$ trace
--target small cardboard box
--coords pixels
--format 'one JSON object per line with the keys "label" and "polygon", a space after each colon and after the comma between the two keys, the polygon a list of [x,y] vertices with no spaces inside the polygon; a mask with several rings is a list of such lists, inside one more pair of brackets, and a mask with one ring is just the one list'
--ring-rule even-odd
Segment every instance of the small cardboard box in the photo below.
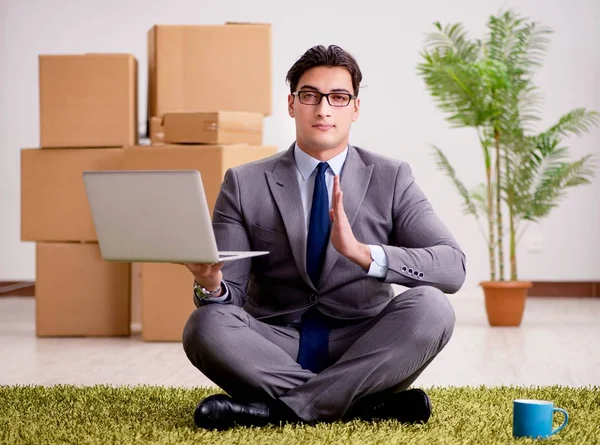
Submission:
{"label": "small cardboard box", "polygon": [[102,260],[98,243],[36,243],[36,284],[35,288],[36,308],[36,336],[48,336],[130,336],[130,264]]}
{"label": "small cardboard box", "polygon": [[214,112],[188,112],[166,113],[164,117],[164,143],[217,144],[243,144],[262,145],[263,114],[256,113],[222,111]]}
{"label": "small cardboard box", "polygon": [[91,149],[76,149],[71,148],[50,150],[36,149],[21,149],[21,241],[98,241],[82,177],[83,172],[87,170],[121,170],[123,165],[123,148]]}
{"label": "small cardboard box", "polygon": [[149,125],[149,138],[152,145],[159,146],[164,145],[164,135],[165,137],[163,122],[163,118],[159,116],[154,116],[150,118]]}
{"label": "small cardboard box", "polygon": [[[141,306],[141,320],[142,338],[147,341],[181,341],[183,329],[188,318],[195,307],[193,301],[193,276],[185,266],[163,263],[135,263],[131,266],[134,271],[132,277],[132,292],[133,307]],[[128,170],[185,169],[195,169],[201,173],[210,212],[212,213],[226,170],[232,167],[273,155],[277,152],[277,147],[244,145],[234,146],[201,146],[197,145],[183,146],[167,145],[163,147],[128,147],[124,149],[124,168]]]}
{"label": "small cardboard box", "polygon": [[40,130],[40,146],[44,148],[65,147],[115,147],[138,144],[137,113],[137,71],[138,67],[137,60],[130,54],[84,54],[80,55],[39,55]]}
{"label": "small cardboard box", "polygon": [[210,111],[219,110],[257,112],[267,116],[272,114],[272,81],[271,26],[267,24],[242,24],[233,23],[221,25],[156,25],[148,31],[148,119],[153,116],[161,116],[168,112],[187,111]]}

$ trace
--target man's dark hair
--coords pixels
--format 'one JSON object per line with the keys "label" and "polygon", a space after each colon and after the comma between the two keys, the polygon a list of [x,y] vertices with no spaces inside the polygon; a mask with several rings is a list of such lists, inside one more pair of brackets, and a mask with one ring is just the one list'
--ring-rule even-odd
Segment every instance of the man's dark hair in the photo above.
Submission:
{"label": "man's dark hair", "polygon": [[322,45],[317,45],[306,51],[295,63],[290,69],[287,74],[286,79],[290,86],[290,93],[295,92],[302,74],[312,68],[321,66],[334,67],[340,66],[346,68],[350,73],[353,85],[354,95],[358,96],[360,84],[362,80],[362,74],[358,65],[353,56],[335,44],[326,48]]}

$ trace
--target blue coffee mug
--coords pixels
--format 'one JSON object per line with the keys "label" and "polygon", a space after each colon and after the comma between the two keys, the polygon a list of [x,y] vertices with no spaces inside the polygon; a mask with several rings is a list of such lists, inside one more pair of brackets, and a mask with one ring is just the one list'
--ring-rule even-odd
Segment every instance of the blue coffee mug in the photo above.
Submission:
{"label": "blue coffee mug", "polygon": [[[547,401],[523,399],[519,399],[513,401],[513,437],[547,438],[563,429],[566,425],[569,419],[568,414],[564,409],[554,407],[554,403]],[[563,424],[554,430],[552,429],[553,423],[553,415],[556,410],[563,413],[565,418]]]}

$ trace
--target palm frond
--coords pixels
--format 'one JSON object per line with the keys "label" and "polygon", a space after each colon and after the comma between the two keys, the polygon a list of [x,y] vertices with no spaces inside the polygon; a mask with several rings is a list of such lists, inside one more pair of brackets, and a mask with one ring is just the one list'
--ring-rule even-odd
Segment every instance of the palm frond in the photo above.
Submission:
{"label": "palm frond", "polygon": [[490,18],[488,26],[490,30],[487,43],[489,58],[505,65],[505,74],[508,80],[501,89],[494,90],[501,110],[499,117],[495,124],[501,131],[504,140],[510,145],[512,140],[518,140],[523,133],[533,133],[534,129],[533,123],[539,120],[541,97],[531,82],[531,70],[540,65],[549,40],[546,36],[550,31],[526,20],[511,11],[507,11],[499,16]]}
{"label": "palm frond", "polygon": [[426,84],[429,88],[430,93],[440,110],[448,114],[448,119],[452,126],[456,127],[465,126],[475,126],[485,118],[481,117],[484,107],[479,92],[478,79],[471,75],[469,67],[460,60],[451,55],[440,57],[436,55],[426,55],[425,62],[419,65],[419,70]]}
{"label": "palm frond", "polygon": [[541,66],[550,41],[548,37],[552,32],[549,28],[541,26],[537,23],[528,21],[528,19],[508,10],[501,14],[491,17],[488,24],[490,31],[488,38],[489,54],[492,59],[503,61],[509,65],[515,77],[520,77],[526,74],[530,74],[535,68]]}
{"label": "palm frond", "polygon": [[520,219],[536,221],[545,216],[555,207],[564,195],[567,188],[589,183],[594,174],[594,160],[589,154],[573,162],[567,162],[568,149],[559,145],[559,139],[546,134],[542,134],[528,139],[530,150],[525,149],[511,154],[513,160],[514,170],[512,175],[506,183],[506,189],[512,193],[514,213]]}
{"label": "palm frond", "polygon": [[592,126],[600,124],[600,113],[593,111],[588,111],[584,108],[576,108],[562,116],[557,123],[549,128],[545,133],[550,136],[559,135],[557,134],[565,135],[574,134],[578,136],[589,132]]}
{"label": "palm frond", "polygon": [[448,122],[454,127],[479,127],[487,124],[502,113],[498,106],[500,103],[491,91],[505,89],[508,81],[504,65],[500,62],[486,60],[467,63],[451,52],[442,57],[435,53],[423,53],[424,61],[418,65],[418,69],[432,97],[440,109],[448,115]]}
{"label": "palm frond", "polygon": [[542,173],[547,166],[558,163],[564,158],[564,151],[557,150],[555,146],[540,145],[538,139],[531,137],[524,137],[505,154],[510,160],[511,169],[507,173],[503,179],[503,190],[505,199],[510,195],[514,215],[519,219],[528,212],[531,205],[532,197],[542,178]]}
{"label": "palm frond", "polygon": [[[480,212],[485,215],[489,214],[488,213],[487,192],[487,186],[483,183],[481,183],[478,185],[469,192],[469,194],[471,201],[474,205],[478,212]],[[492,188],[495,185],[492,183]]]}
{"label": "palm frond", "polygon": [[478,219],[479,217],[476,204],[472,199],[471,195],[461,181],[457,178],[455,170],[443,152],[437,146],[433,146],[435,160],[438,167],[445,172],[457,189],[464,201],[464,206],[463,210],[465,214],[469,214],[474,216]]}
{"label": "palm frond", "polygon": [[509,49],[513,43],[513,31],[515,27],[519,25],[522,20],[509,10],[497,16],[490,16],[488,23],[489,33],[487,39],[487,46],[489,49],[489,56],[494,60],[503,61],[508,59]]}
{"label": "palm frond", "polygon": [[520,125],[525,132],[532,133],[535,131],[533,124],[540,120],[540,114],[542,113],[542,109],[541,105],[543,100],[543,95],[538,88],[528,82],[527,82],[517,92],[516,104],[519,111],[519,119]]}
{"label": "palm frond", "polygon": [[516,67],[523,73],[529,73],[534,69],[540,67],[543,63],[543,59],[547,51],[550,40],[547,36],[553,32],[548,28],[542,27],[535,23],[527,23],[522,27],[515,30],[515,39],[512,46],[509,50],[511,65]]}
{"label": "palm frond", "polygon": [[558,166],[546,168],[543,173],[543,179],[534,193],[529,213],[525,214],[523,219],[533,221],[537,221],[541,218],[549,214],[550,211],[557,206],[559,201],[564,197],[568,188],[590,183],[594,173],[591,155],[587,155],[582,158],[571,163],[563,163]]}
{"label": "palm frond", "polygon": [[425,40],[425,48],[429,51],[443,57],[450,53],[454,54],[458,58],[467,63],[475,60],[479,49],[477,42],[473,42],[468,39],[466,30],[462,24],[458,23],[442,26],[440,22],[435,22],[434,25],[437,30],[436,32],[428,33]]}
{"label": "palm frond", "polygon": [[495,92],[498,103],[499,116],[495,123],[503,135],[503,139],[509,143],[513,140],[518,140],[525,134],[533,134],[535,130],[534,124],[540,120],[542,96],[538,89],[527,79],[511,79],[508,66],[506,76],[509,78],[506,87]]}

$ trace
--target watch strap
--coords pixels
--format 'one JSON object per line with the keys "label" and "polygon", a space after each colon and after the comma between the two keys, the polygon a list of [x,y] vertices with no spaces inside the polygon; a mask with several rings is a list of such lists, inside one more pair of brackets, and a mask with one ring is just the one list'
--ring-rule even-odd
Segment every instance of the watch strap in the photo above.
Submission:
{"label": "watch strap", "polygon": [[211,291],[207,289],[195,281],[194,282],[194,291],[197,297],[201,299],[208,299],[213,298],[218,296],[218,295],[221,291],[222,287],[220,284],[217,289]]}

